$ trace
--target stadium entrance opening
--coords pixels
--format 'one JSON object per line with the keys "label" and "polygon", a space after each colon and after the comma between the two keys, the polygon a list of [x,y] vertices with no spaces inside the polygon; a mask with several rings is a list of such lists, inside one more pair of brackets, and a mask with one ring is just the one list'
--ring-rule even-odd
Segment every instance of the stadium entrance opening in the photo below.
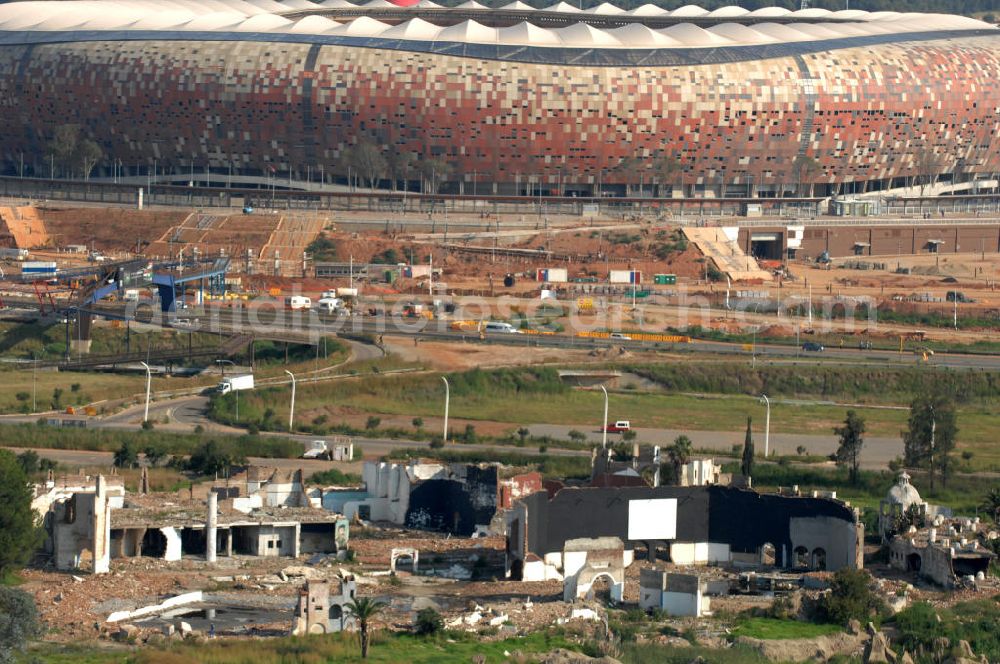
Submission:
{"label": "stadium entrance opening", "polygon": [[751,253],[754,258],[769,260],[781,260],[783,253],[783,237],[782,233],[776,232],[751,233]]}

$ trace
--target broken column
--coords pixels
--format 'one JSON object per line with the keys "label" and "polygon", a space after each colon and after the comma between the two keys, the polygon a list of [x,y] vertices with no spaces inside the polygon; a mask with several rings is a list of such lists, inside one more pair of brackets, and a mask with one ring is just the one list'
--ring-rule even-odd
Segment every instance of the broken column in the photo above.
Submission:
{"label": "broken column", "polygon": [[218,495],[214,490],[210,490],[208,494],[208,510],[206,526],[206,562],[216,562],[217,540],[217,523],[218,501]]}
{"label": "broken column", "polygon": [[92,530],[93,536],[93,574],[108,573],[110,568],[110,503],[103,475],[98,475],[96,481]]}

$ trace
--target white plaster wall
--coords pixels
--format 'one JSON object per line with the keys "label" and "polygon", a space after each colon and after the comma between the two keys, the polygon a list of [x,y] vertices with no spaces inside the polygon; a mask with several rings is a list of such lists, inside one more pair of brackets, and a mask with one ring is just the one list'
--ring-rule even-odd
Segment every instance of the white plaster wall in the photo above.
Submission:
{"label": "white plaster wall", "polygon": [[166,547],[164,557],[164,561],[177,561],[181,560],[182,555],[181,538],[180,533],[173,527],[165,527],[160,529],[166,540]]}
{"label": "white plaster wall", "polygon": [[666,591],[662,593],[661,602],[661,608],[671,616],[692,616],[696,617],[700,615],[701,599],[701,593],[694,594]]}
{"label": "white plaster wall", "polygon": [[563,573],[564,577],[572,576],[578,573],[582,567],[586,564],[588,555],[586,551],[573,551],[571,552],[565,552],[563,556]]}

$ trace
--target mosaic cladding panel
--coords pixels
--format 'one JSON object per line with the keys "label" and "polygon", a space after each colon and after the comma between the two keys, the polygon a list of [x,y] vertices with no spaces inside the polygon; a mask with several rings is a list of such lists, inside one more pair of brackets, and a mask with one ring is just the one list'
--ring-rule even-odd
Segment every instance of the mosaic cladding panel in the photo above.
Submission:
{"label": "mosaic cladding panel", "polygon": [[942,170],[1000,171],[1000,54],[994,36],[837,50],[784,58],[691,67],[610,68],[514,63],[402,51],[324,45],[198,41],[101,42],[0,47],[0,159],[20,153],[43,155],[54,125],[83,123],[106,151],[128,164],[153,162],[185,171],[190,163],[260,172],[270,163],[279,171],[323,167],[333,173],[344,148],[365,134],[381,145],[398,144],[427,158],[436,156],[450,161],[459,173],[479,172],[479,180],[508,182],[541,172],[548,183],[619,182],[630,177],[615,169],[623,157],[671,155],[683,161],[685,183],[745,182],[748,173],[757,185],[795,182],[792,163],[800,152],[815,158],[823,170],[808,179],[818,182],[870,180],[917,173],[933,153]]}

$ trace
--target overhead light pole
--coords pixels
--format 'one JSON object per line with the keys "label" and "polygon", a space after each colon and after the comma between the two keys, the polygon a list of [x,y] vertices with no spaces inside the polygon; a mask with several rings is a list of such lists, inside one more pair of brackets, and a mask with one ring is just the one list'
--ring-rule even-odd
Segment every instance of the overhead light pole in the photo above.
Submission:
{"label": "overhead light pole", "polygon": [[147,363],[140,361],[140,363],[144,368],[146,372],[146,392],[144,414],[143,423],[148,421],[149,408],[151,392],[151,369]]}
{"label": "overhead light pole", "polygon": [[445,395],[444,425],[443,432],[443,442],[447,444],[448,436],[448,425],[450,401],[450,388],[449,383],[446,377],[442,376],[442,380],[444,381],[446,394]]}
{"label": "overhead light pole", "polygon": [[608,393],[603,384],[601,387],[604,397],[603,425],[602,430],[602,450],[607,448],[608,411]]}
{"label": "overhead light pole", "polygon": [[762,394],[761,399],[766,406],[765,433],[765,444],[764,457],[767,458],[769,454],[769,436],[770,410],[770,403],[766,394]]}
{"label": "overhead light pole", "polygon": [[294,412],[296,391],[296,380],[294,374],[286,369],[285,373],[290,377],[292,386],[291,391],[291,398],[288,430],[293,431]]}

